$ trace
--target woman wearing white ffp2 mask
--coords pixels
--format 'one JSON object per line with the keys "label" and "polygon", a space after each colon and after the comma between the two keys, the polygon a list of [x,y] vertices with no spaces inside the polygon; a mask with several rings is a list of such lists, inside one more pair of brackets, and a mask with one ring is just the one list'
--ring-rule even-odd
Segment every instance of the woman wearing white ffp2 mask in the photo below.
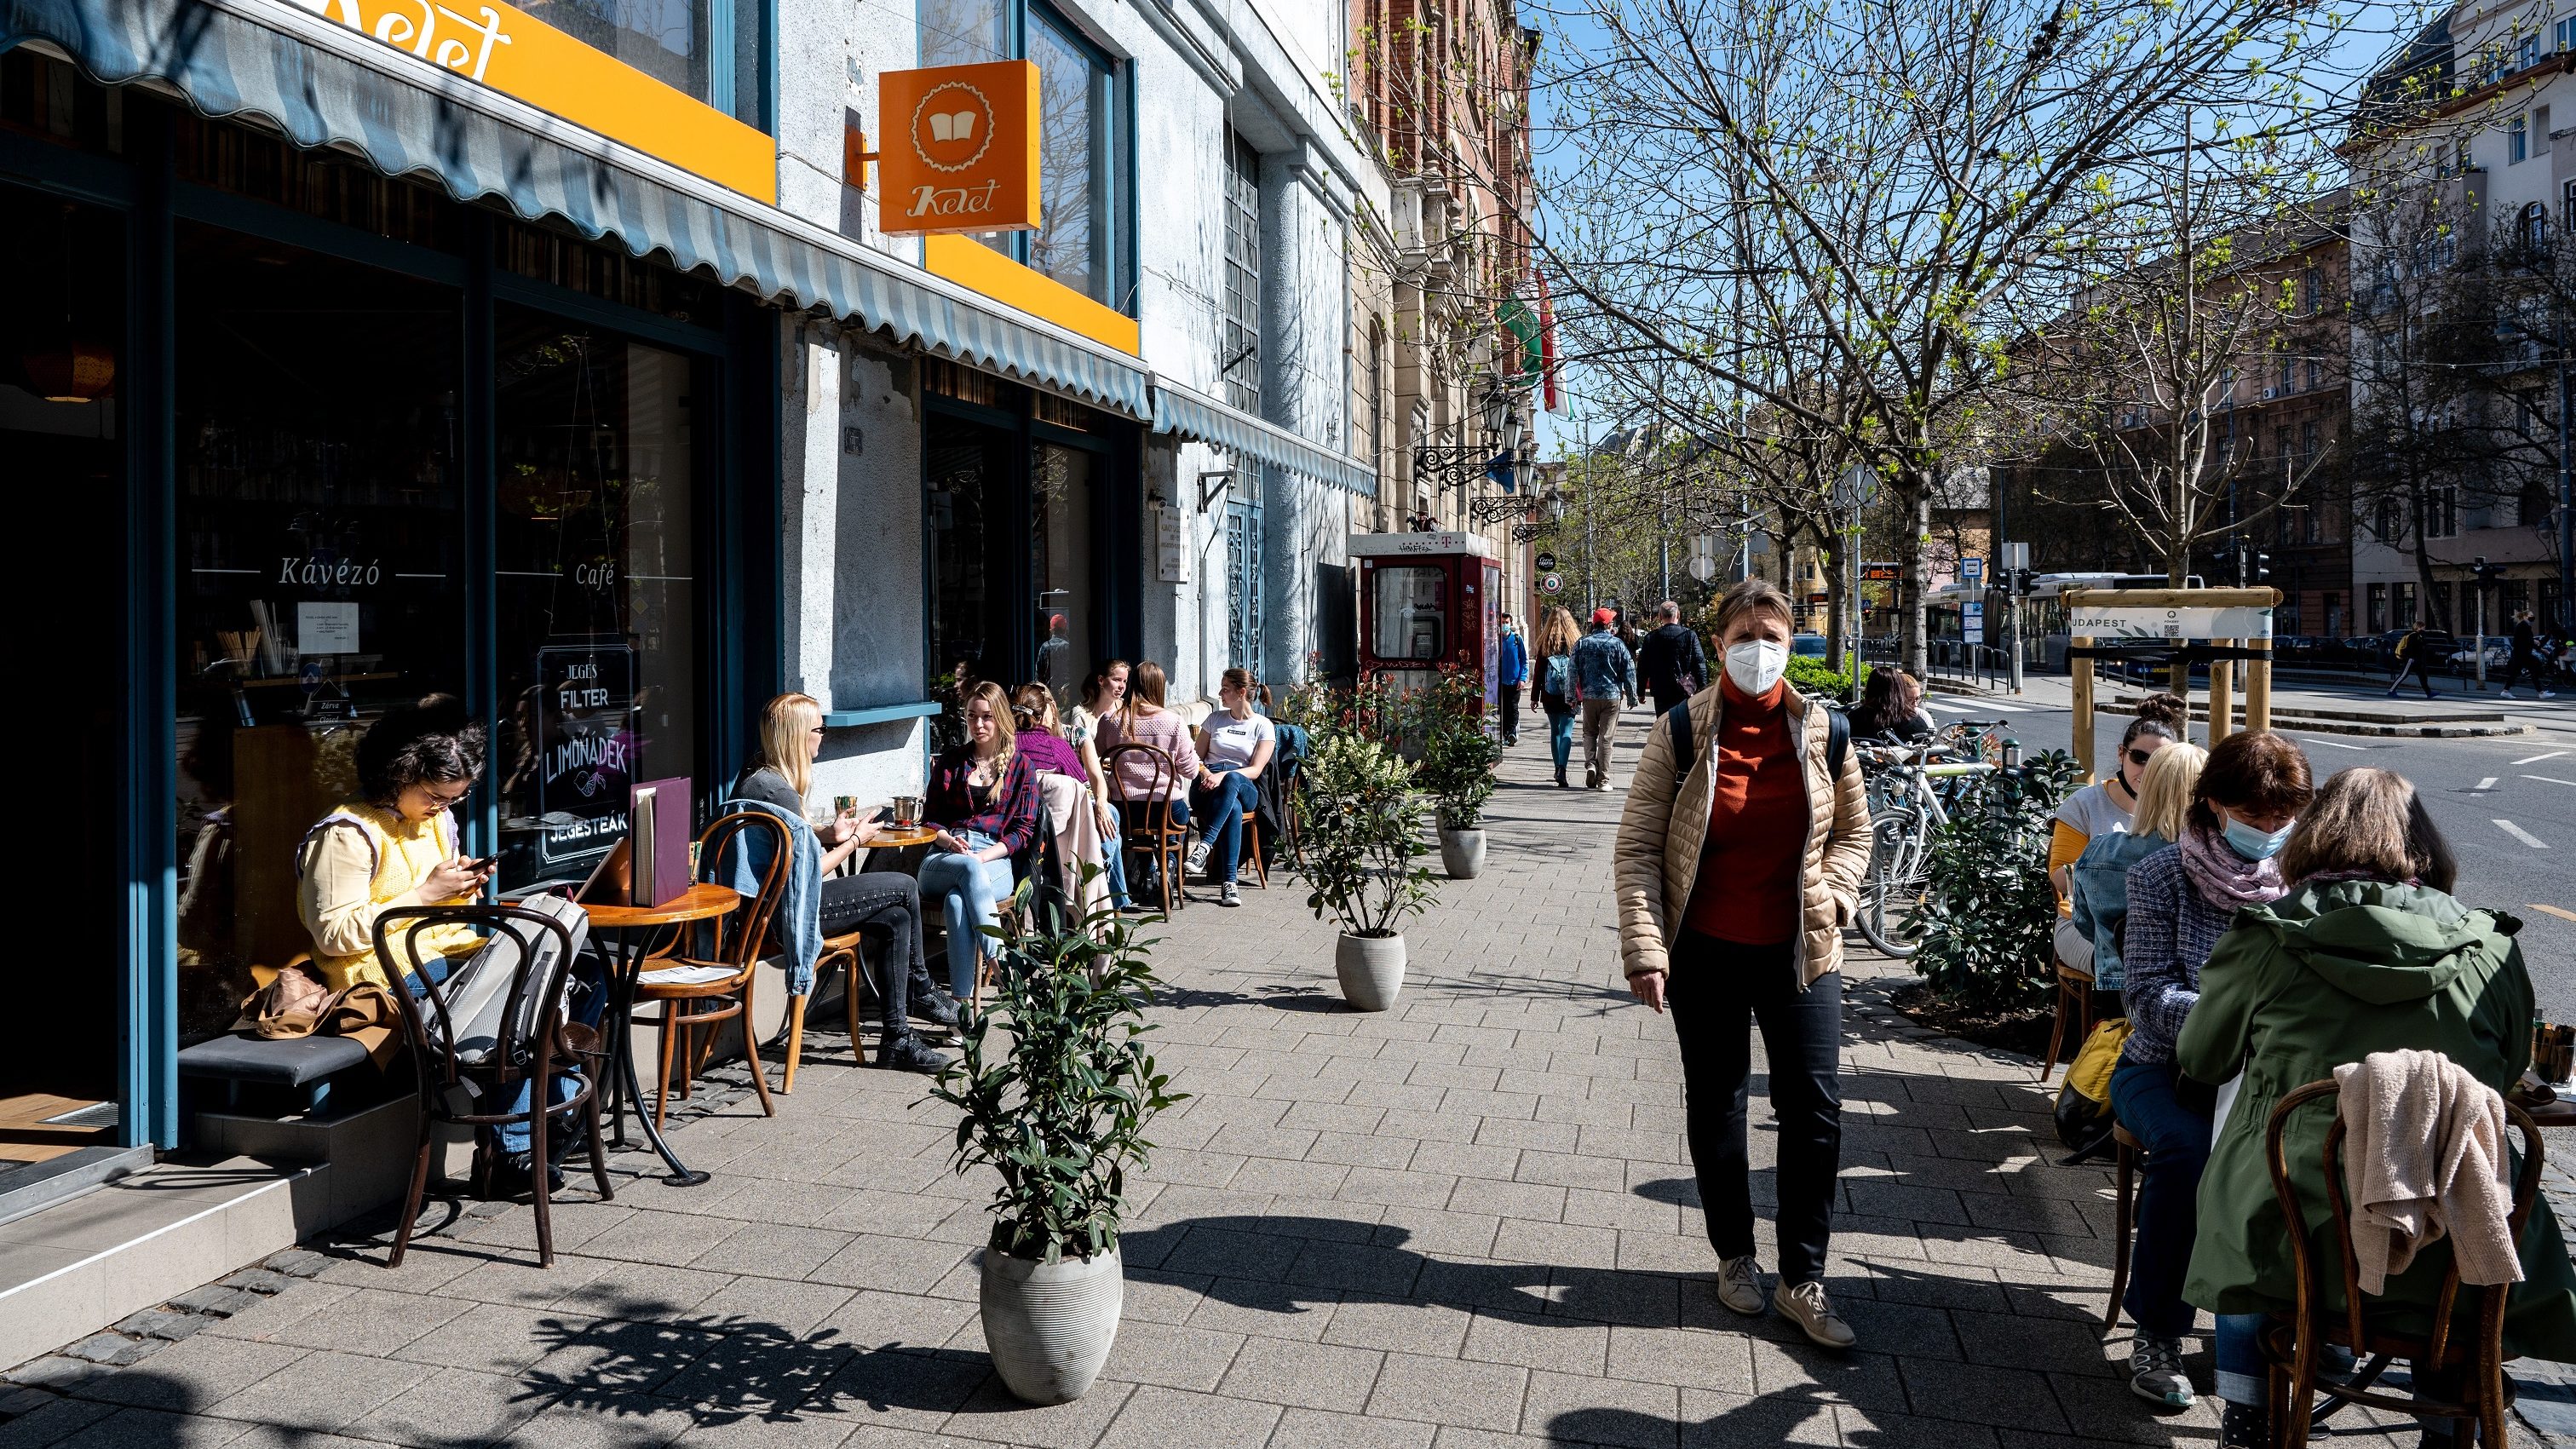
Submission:
{"label": "woman wearing white ffp2 mask", "polygon": [[1790,690],[1783,679],[1791,635],[1790,603],[1775,586],[1753,578],[1731,587],[1719,604],[1717,630],[1724,676],[1688,701],[1688,750],[1666,715],[1649,728],[1614,848],[1623,966],[1632,993],[1659,1012],[1669,1004],[1684,1063],[1690,1147],[1710,1237],[1720,1261],[1718,1296],[1731,1310],[1752,1316],[1766,1311],[1755,1247],[1742,1097],[1751,1067],[1747,1010],[1762,1032],[1777,1126],[1779,1282],[1768,1300],[1818,1345],[1849,1347],[1854,1334],[1828,1303],[1821,1282],[1839,1163],[1840,935],[1869,856],[1870,832],[1859,763],[1850,753],[1833,769],[1829,711]]}

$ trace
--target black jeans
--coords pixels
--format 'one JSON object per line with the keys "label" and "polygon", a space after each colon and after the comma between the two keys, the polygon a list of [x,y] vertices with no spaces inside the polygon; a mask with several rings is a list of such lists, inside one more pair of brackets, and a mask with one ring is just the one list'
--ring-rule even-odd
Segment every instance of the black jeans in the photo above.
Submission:
{"label": "black jeans", "polygon": [[1749,1018],[1762,1034],[1776,1133],[1776,1217],[1780,1282],[1789,1286],[1823,1277],[1839,1168],[1839,1060],[1842,979],[1830,971],[1801,992],[1791,943],[1756,947],[1721,941],[1685,929],[1672,950],[1665,994],[1682,1053],[1688,1143],[1712,1246],[1723,1259],[1755,1252],[1747,1143],[1747,1107],[1751,1060]]}
{"label": "black jeans", "polygon": [[[882,872],[845,876],[827,876],[820,882],[819,909],[821,932],[828,937],[857,929],[888,938],[881,979],[877,982],[883,1028],[890,1037],[908,1033],[908,996],[912,978],[925,972],[921,903],[915,878],[901,873]],[[853,978],[846,989],[857,991],[859,982]]]}
{"label": "black jeans", "polygon": [[1516,742],[1519,726],[1519,717],[1522,687],[1518,684],[1501,684],[1499,688],[1499,718],[1500,732],[1506,743]]}

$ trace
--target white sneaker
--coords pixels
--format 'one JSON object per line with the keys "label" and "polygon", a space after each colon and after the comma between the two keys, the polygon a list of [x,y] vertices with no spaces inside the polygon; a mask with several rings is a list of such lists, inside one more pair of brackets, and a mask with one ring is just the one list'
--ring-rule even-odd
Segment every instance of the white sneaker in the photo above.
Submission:
{"label": "white sneaker", "polygon": [[2506,688],[2499,691],[2499,697],[2503,699],[2513,699],[2516,697],[2510,688]]}
{"label": "white sneaker", "polygon": [[1222,907],[1240,907],[1241,901],[1237,883],[1229,881],[1221,884],[1217,901]]}
{"label": "white sneaker", "polygon": [[1188,848],[1186,858],[1186,870],[1192,874],[1202,873],[1212,850],[1212,842],[1203,837],[1192,842]]}
{"label": "white sneaker", "polygon": [[2554,691],[2547,690],[2543,690],[2538,693],[2538,698],[2546,700],[2553,699],[2557,696]]}

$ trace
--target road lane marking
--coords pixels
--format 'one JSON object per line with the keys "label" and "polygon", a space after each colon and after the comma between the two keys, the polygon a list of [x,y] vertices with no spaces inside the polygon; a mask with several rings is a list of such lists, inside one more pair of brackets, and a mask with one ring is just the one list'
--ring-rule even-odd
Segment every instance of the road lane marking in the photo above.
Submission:
{"label": "road lane marking", "polygon": [[2519,777],[2549,783],[2555,783],[2571,787],[2576,787],[2576,780],[2569,780],[2553,777],[2525,773]]}
{"label": "road lane marking", "polygon": [[2555,750],[2509,762],[2517,767],[2559,757],[2569,752],[2565,750]]}
{"label": "road lane marking", "polygon": [[2483,777],[2476,786],[2472,787],[2471,793],[2478,793],[2490,791],[2498,782],[2498,777]]}
{"label": "road lane marking", "polygon": [[2364,750],[2365,746],[2351,744],[2308,736],[2294,736],[2296,738],[2309,743],[2331,747],[2357,751]]}
{"label": "road lane marking", "polygon": [[2491,822],[2512,837],[2528,846],[2538,849],[2546,849],[2550,848],[2546,843],[2519,827],[2509,820],[2498,818]]}
{"label": "road lane marking", "polygon": [[2571,911],[2557,906],[2539,903],[2529,903],[2528,908],[2539,911],[2574,922],[2576,922],[2576,911]]}

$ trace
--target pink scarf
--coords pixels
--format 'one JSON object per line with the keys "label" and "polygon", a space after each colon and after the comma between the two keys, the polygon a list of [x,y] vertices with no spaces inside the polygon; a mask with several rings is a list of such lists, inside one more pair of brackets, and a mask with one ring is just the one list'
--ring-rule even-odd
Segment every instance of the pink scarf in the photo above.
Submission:
{"label": "pink scarf", "polygon": [[2185,872],[2198,892],[2212,907],[2231,913],[2239,907],[2267,904],[2285,893],[2277,857],[2250,863],[2224,842],[2220,832],[2192,824],[2186,826],[2180,845]]}

